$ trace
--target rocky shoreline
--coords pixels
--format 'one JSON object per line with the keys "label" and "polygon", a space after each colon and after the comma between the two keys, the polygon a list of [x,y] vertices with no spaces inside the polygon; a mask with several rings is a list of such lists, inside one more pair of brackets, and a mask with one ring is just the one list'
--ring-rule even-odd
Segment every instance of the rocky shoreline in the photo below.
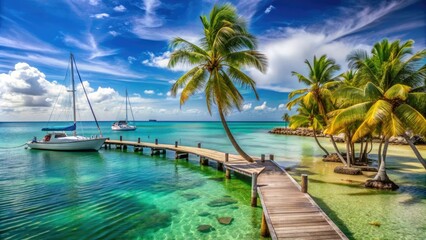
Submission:
{"label": "rocky shoreline", "polygon": [[[299,136],[314,137],[314,132],[312,129],[306,128],[300,128],[294,129],[281,127],[279,128],[275,128],[268,132],[272,134],[287,135],[294,135]],[[402,137],[391,137],[389,143],[396,145],[408,145],[407,141]],[[418,137],[414,137],[414,144],[422,145],[426,144],[426,142],[420,138]],[[343,138],[340,136],[335,136],[334,138],[336,142],[344,142]],[[328,137],[321,132],[321,131],[317,131],[316,133],[317,137]]]}

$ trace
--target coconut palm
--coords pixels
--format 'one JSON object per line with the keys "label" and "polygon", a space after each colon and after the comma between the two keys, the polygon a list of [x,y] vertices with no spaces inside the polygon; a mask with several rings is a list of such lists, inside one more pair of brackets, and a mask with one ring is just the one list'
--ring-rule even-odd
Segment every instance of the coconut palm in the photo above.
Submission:
{"label": "coconut palm", "polygon": [[[411,87],[397,83],[386,91],[370,82],[363,89],[351,88],[352,94],[347,97],[349,102],[352,99],[354,104],[346,108],[340,109],[334,112],[335,117],[332,120],[329,129],[326,131],[331,134],[338,132],[359,121],[361,122],[352,137],[352,143],[375,131],[379,131],[380,135],[384,142],[383,151],[379,151],[379,158],[381,163],[379,168],[379,172],[373,180],[388,183],[392,183],[386,173],[386,154],[390,137],[403,135],[408,129],[422,136],[426,136],[426,121],[424,114],[426,107],[426,93],[410,93]],[[426,168],[424,161],[421,161],[425,168]]]}
{"label": "coconut palm", "polygon": [[[333,76],[340,68],[333,59],[329,59],[326,55],[322,55],[318,60],[315,55],[312,64],[307,59],[305,62],[309,69],[309,78],[299,73],[293,71],[292,75],[296,76],[300,82],[308,86],[308,88],[300,89],[290,92],[289,99],[293,99],[286,104],[289,110],[295,105],[303,101],[306,106],[309,107],[313,104],[317,104],[319,113],[324,116],[326,115],[328,108],[332,105],[329,102],[332,95],[330,89],[336,86],[339,82],[337,77]],[[298,96],[295,98],[293,97]]]}
{"label": "coconut palm", "polygon": [[183,88],[180,98],[180,104],[183,105],[188,99],[192,95],[197,92],[204,91],[208,111],[212,115],[212,106],[216,105],[222,123],[226,133],[236,151],[248,161],[252,162],[254,160],[243,151],[236,141],[230,130],[226,121],[225,117],[234,107],[241,111],[244,100],[237,87],[247,88],[252,89],[257,99],[259,98],[255,87],[256,82],[240,69],[246,67],[253,67],[265,74],[267,66],[267,60],[265,56],[256,50],[256,39],[249,33],[243,20],[237,15],[236,10],[231,4],[226,4],[221,6],[214,6],[209,15],[200,17],[203,26],[204,36],[198,45],[181,38],[176,38],[171,42],[171,46],[174,50],[169,61],[168,66],[173,67],[179,64],[185,64],[189,65],[193,68],[187,72],[178,79],[171,88],[172,95],[175,96],[180,88]]}
{"label": "coconut palm", "polygon": [[[402,43],[398,40],[390,43],[386,38],[380,42],[375,44],[372,50],[372,56],[370,56],[364,51],[357,50],[348,56],[349,64],[352,68],[357,69],[357,74],[364,83],[370,82],[370,81],[380,88],[385,91],[397,84],[401,84],[410,87],[412,92],[419,92],[419,95],[424,92],[426,80],[426,64],[421,65],[426,56],[426,49],[421,50],[413,54],[413,47],[414,41],[410,40]],[[426,167],[426,163],[418,151],[408,138],[404,132],[404,135],[421,163]],[[416,105],[417,109],[425,109],[421,101],[417,101]]]}
{"label": "coconut palm", "polygon": [[[289,94],[289,99],[294,99],[287,103],[287,107],[289,110],[296,104],[303,102],[304,105],[309,108],[313,108],[313,105],[317,105],[318,112],[327,123],[327,112],[333,109],[332,94],[331,90],[340,84],[339,78],[334,76],[335,72],[339,70],[340,66],[336,64],[333,59],[329,59],[326,55],[322,55],[318,60],[315,55],[312,64],[306,58],[305,62],[309,69],[309,78],[299,73],[293,71],[292,74],[298,78],[298,80],[308,86],[308,88],[300,89],[293,91]],[[344,162],[343,158],[336,144],[332,135],[330,135],[331,142],[340,160]]]}
{"label": "coconut palm", "polygon": [[290,115],[288,113],[284,113],[282,117],[282,119],[285,123],[285,126],[288,127],[290,120]]}
{"label": "coconut palm", "polygon": [[298,113],[297,115],[293,115],[290,119],[290,128],[295,129],[299,127],[308,127],[312,128],[314,136],[314,138],[317,144],[327,156],[330,153],[322,146],[318,140],[317,136],[317,132],[318,130],[322,130],[324,127],[324,121],[325,123],[323,116],[319,114],[318,113],[317,105],[312,105],[308,107],[302,102],[300,102],[299,105],[298,110],[297,108]]}

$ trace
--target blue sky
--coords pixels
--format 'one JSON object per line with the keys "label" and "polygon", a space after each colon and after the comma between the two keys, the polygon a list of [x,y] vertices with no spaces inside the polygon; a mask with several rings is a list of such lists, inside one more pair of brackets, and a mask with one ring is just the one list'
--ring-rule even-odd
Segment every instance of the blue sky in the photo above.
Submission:
{"label": "blue sky", "polygon": [[[214,4],[226,1],[200,0],[179,1],[175,0],[18,0],[1,0],[0,5],[0,121],[18,121],[47,120],[59,89],[63,87],[69,53],[73,51],[99,120],[117,120],[122,111],[124,100],[124,90],[128,88],[136,120],[145,120],[153,118],[160,120],[219,120],[217,113],[208,114],[202,93],[194,95],[188,103],[180,108],[178,99],[170,97],[169,90],[173,82],[183,73],[184,67],[166,69],[170,54],[169,41],[178,36],[194,42],[201,37],[202,31],[199,15],[207,14]],[[248,20],[250,31],[259,39],[259,48],[269,59],[269,68],[265,75],[250,69],[245,70],[256,80],[261,100],[256,101],[250,91],[242,90],[245,102],[243,112],[234,111],[227,118],[231,120],[279,120],[285,111],[284,105],[287,101],[287,92],[302,87],[291,74],[291,70],[306,74],[305,59],[311,60],[314,55],[326,54],[336,60],[341,66],[343,71],[347,68],[346,55],[355,49],[370,50],[372,45],[383,38],[407,40],[415,40],[415,50],[424,49],[426,44],[426,1],[343,1],[334,0],[324,1],[264,0],[235,0],[230,2],[236,6],[240,15]],[[81,107],[82,119],[90,119],[87,108]]]}

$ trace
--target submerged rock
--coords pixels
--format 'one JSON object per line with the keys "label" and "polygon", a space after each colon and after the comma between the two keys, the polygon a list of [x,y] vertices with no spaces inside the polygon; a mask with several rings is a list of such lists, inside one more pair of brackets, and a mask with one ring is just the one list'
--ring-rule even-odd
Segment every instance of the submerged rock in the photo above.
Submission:
{"label": "submerged rock", "polygon": [[190,201],[200,198],[200,196],[196,194],[190,193],[184,193],[180,195],[185,198],[189,201]]}
{"label": "submerged rock", "polygon": [[225,198],[220,198],[209,202],[207,205],[211,207],[220,207],[229,205],[238,203],[237,202],[237,201],[233,199],[228,197],[223,197]]}
{"label": "submerged rock", "polygon": [[348,167],[342,166],[337,166],[334,170],[335,173],[351,175],[361,175],[362,173],[361,169],[357,168]]}
{"label": "submerged rock", "polygon": [[218,217],[217,219],[219,223],[223,225],[227,225],[232,224],[230,223],[234,220],[233,219],[232,217]]}
{"label": "submerged rock", "polygon": [[198,231],[203,233],[207,233],[214,230],[214,228],[210,225],[199,225],[197,229]]}
{"label": "submerged rock", "polygon": [[198,214],[198,216],[205,217],[205,216],[209,216],[211,214],[208,212],[202,212]]}
{"label": "submerged rock", "polygon": [[385,190],[396,190],[400,187],[394,183],[394,182],[390,180],[386,181],[374,180],[367,180],[364,186],[367,188],[373,188]]}

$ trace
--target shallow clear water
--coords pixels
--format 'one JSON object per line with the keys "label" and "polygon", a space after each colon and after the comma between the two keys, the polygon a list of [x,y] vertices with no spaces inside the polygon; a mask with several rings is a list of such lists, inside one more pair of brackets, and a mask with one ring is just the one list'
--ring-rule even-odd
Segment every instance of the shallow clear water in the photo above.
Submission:
{"label": "shallow clear water", "polygon": [[[72,153],[26,150],[22,148],[0,149],[0,237],[8,239],[34,238],[39,239],[57,238],[78,239],[84,238],[177,239],[259,239],[261,209],[249,207],[250,185],[249,179],[239,176],[229,180],[224,180],[224,174],[209,167],[199,166],[198,159],[174,161],[172,153],[165,157],[152,157],[138,153],[133,153],[130,147],[127,153],[116,150],[102,150],[97,153]],[[231,128],[242,146],[250,155],[257,155],[274,153],[277,161],[285,167],[292,167],[291,174],[298,180],[301,173],[308,173],[310,181],[309,191],[316,201],[350,238],[359,239],[426,239],[426,175],[409,148],[402,146],[390,146],[389,175],[401,188],[395,193],[364,189],[362,184],[371,174],[359,176],[334,175],[333,170],[337,163],[323,163],[320,158],[322,154],[311,138],[271,135],[266,132],[282,123],[230,123]],[[110,132],[110,122],[105,122],[101,124],[105,136],[117,140],[121,134],[125,140],[137,140],[153,142],[157,138],[160,143],[173,143],[177,141],[184,145],[195,145],[200,141],[204,147],[235,153],[219,123],[215,122],[138,122],[136,132]],[[34,137],[42,137],[40,130],[46,123],[0,123],[0,142],[2,148],[17,146]],[[208,233],[199,233],[196,228],[203,223],[213,226],[215,230]],[[235,218],[230,226],[220,225],[216,218],[227,216]],[[97,134],[93,123],[83,123],[87,127],[84,134],[89,136]],[[327,147],[331,148],[325,139],[320,139]],[[380,227],[371,225],[372,221],[380,223]],[[426,149],[422,147],[421,151],[424,157]]]}

